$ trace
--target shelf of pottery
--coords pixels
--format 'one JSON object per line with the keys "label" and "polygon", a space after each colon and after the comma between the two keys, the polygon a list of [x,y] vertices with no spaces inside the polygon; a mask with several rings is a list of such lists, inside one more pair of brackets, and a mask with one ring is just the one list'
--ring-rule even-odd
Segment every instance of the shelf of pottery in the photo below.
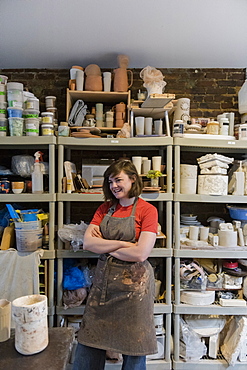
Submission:
{"label": "shelf of pottery", "polygon": [[[54,305],[54,265],[55,253],[54,246],[55,224],[55,203],[56,199],[55,188],[55,150],[56,140],[55,136],[33,136],[31,142],[29,137],[8,136],[6,137],[0,137],[0,150],[3,160],[1,164],[1,188],[0,201],[3,206],[7,204],[16,207],[20,206],[20,212],[24,214],[26,210],[35,209],[42,209],[46,215],[49,215],[49,220],[45,227],[46,232],[43,234],[41,254],[40,279],[40,291],[47,293],[49,308],[48,312],[49,320],[49,325],[53,327],[53,316],[55,312]],[[38,149],[44,153],[44,160],[47,161],[46,172],[44,176],[45,192],[41,194],[33,194],[29,188],[30,178],[30,166],[33,161],[33,155]],[[15,222],[15,226],[16,244],[12,245],[17,247],[20,256],[25,249],[24,255],[31,254],[34,246],[26,235],[22,228],[17,230],[16,229],[19,223]],[[38,229],[29,231],[34,233],[34,238],[32,242],[38,238]],[[26,244],[24,245],[22,240],[26,240]]]}
{"label": "shelf of pottery", "polygon": [[[156,277],[156,298],[154,306],[154,314],[158,316],[157,321],[161,316],[164,323],[165,337],[169,339],[164,341],[164,332],[156,334],[160,349],[158,354],[155,358],[156,369],[170,368],[170,344],[171,322],[171,263],[172,251],[171,247],[172,223],[172,137],[161,138],[157,137],[151,141],[146,138],[117,139],[105,138],[97,139],[93,138],[79,139],[71,137],[63,138],[58,136],[58,192],[57,196],[58,206],[58,222],[59,236],[64,225],[74,222],[80,225],[81,217],[83,222],[89,222],[95,210],[104,201],[101,187],[103,173],[106,167],[115,159],[123,157],[136,160],[144,157],[152,162],[152,157],[159,158],[164,168],[165,190],[142,192],[141,198],[150,202],[156,206],[158,210],[161,232],[157,237],[155,246],[151,253],[150,260],[153,264]],[[86,262],[91,266],[95,263],[95,254],[83,250],[81,244],[76,252],[67,240],[62,238],[65,243],[60,240],[58,244],[57,256],[58,260],[57,286],[57,303],[56,312],[58,316],[59,324],[62,317],[67,318],[72,315],[83,315],[84,302],[77,307],[65,309],[64,300],[63,280],[65,264],[67,259],[81,260],[82,264]],[[89,189],[71,190],[63,186],[64,178],[70,181],[70,171],[77,173],[81,172],[89,185]],[[80,211],[77,218],[74,216],[79,203]],[[143,180],[148,183],[149,179],[142,174]]]}
{"label": "shelf of pottery", "polygon": [[175,185],[174,202],[174,255],[175,259],[174,272],[175,297],[173,309],[174,315],[174,369],[195,369],[202,368],[223,369],[228,368],[241,369],[246,367],[247,356],[246,345],[247,340],[246,301],[247,292],[245,287],[247,272],[246,206],[247,200],[246,193],[246,159],[247,149],[242,141],[217,139],[211,141],[195,138],[174,138]]}

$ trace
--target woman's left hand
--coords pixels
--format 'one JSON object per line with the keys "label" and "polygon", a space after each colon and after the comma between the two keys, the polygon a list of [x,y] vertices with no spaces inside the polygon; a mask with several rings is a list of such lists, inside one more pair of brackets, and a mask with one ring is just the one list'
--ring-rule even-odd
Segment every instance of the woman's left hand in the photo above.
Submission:
{"label": "woman's left hand", "polygon": [[91,236],[94,237],[103,238],[103,237],[99,228],[100,227],[95,225],[92,229],[91,232]]}

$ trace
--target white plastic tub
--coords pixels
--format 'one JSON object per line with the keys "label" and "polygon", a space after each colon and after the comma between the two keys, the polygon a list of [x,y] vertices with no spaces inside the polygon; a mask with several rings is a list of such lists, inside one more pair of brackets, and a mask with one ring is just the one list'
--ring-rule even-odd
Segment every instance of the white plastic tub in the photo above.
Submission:
{"label": "white plastic tub", "polygon": [[43,230],[44,229],[40,228],[35,230],[15,229],[16,235],[16,242],[17,250],[21,252],[31,252],[37,250],[37,249],[42,247]]}

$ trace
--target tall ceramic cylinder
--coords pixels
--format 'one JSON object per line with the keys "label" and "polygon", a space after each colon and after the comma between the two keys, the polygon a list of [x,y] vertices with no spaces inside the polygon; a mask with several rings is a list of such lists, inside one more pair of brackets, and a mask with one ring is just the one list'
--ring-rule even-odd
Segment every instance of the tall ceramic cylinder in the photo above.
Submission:
{"label": "tall ceramic cylinder", "polygon": [[2,342],[7,340],[10,338],[11,318],[11,302],[5,299],[0,299],[0,342]]}
{"label": "tall ceramic cylinder", "polygon": [[111,72],[104,72],[103,75],[103,81],[104,91],[109,92],[111,91]]}
{"label": "tall ceramic cylinder", "polygon": [[153,156],[152,159],[152,169],[155,171],[161,171],[161,163],[162,157],[160,156]]}
{"label": "tall ceramic cylinder", "polygon": [[23,355],[30,355],[35,354],[40,352],[46,348],[48,344],[48,335],[47,312],[47,297],[43,295],[37,295],[31,295],[25,296],[15,299],[12,303],[12,312],[13,318],[15,322],[15,347],[17,351]]}
{"label": "tall ceramic cylinder", "polygon": [[133,156],[132,159],[132,161],[135,166],[138,173],[139,174],[141,174],[142,158],[141,156]]}

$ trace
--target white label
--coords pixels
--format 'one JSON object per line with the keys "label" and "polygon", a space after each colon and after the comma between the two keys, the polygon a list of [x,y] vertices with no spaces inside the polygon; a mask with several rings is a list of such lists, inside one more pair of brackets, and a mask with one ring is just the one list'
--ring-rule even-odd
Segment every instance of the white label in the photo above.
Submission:
{"label": "white label", "polygon": [[116,143],[116,144],[120,142],[117,140],[111,140],[111,143]]}
{"label": "white label", "polygon": [[234,141],[229,141],[228,144],[231,145],[235,145],[237,143]]}

